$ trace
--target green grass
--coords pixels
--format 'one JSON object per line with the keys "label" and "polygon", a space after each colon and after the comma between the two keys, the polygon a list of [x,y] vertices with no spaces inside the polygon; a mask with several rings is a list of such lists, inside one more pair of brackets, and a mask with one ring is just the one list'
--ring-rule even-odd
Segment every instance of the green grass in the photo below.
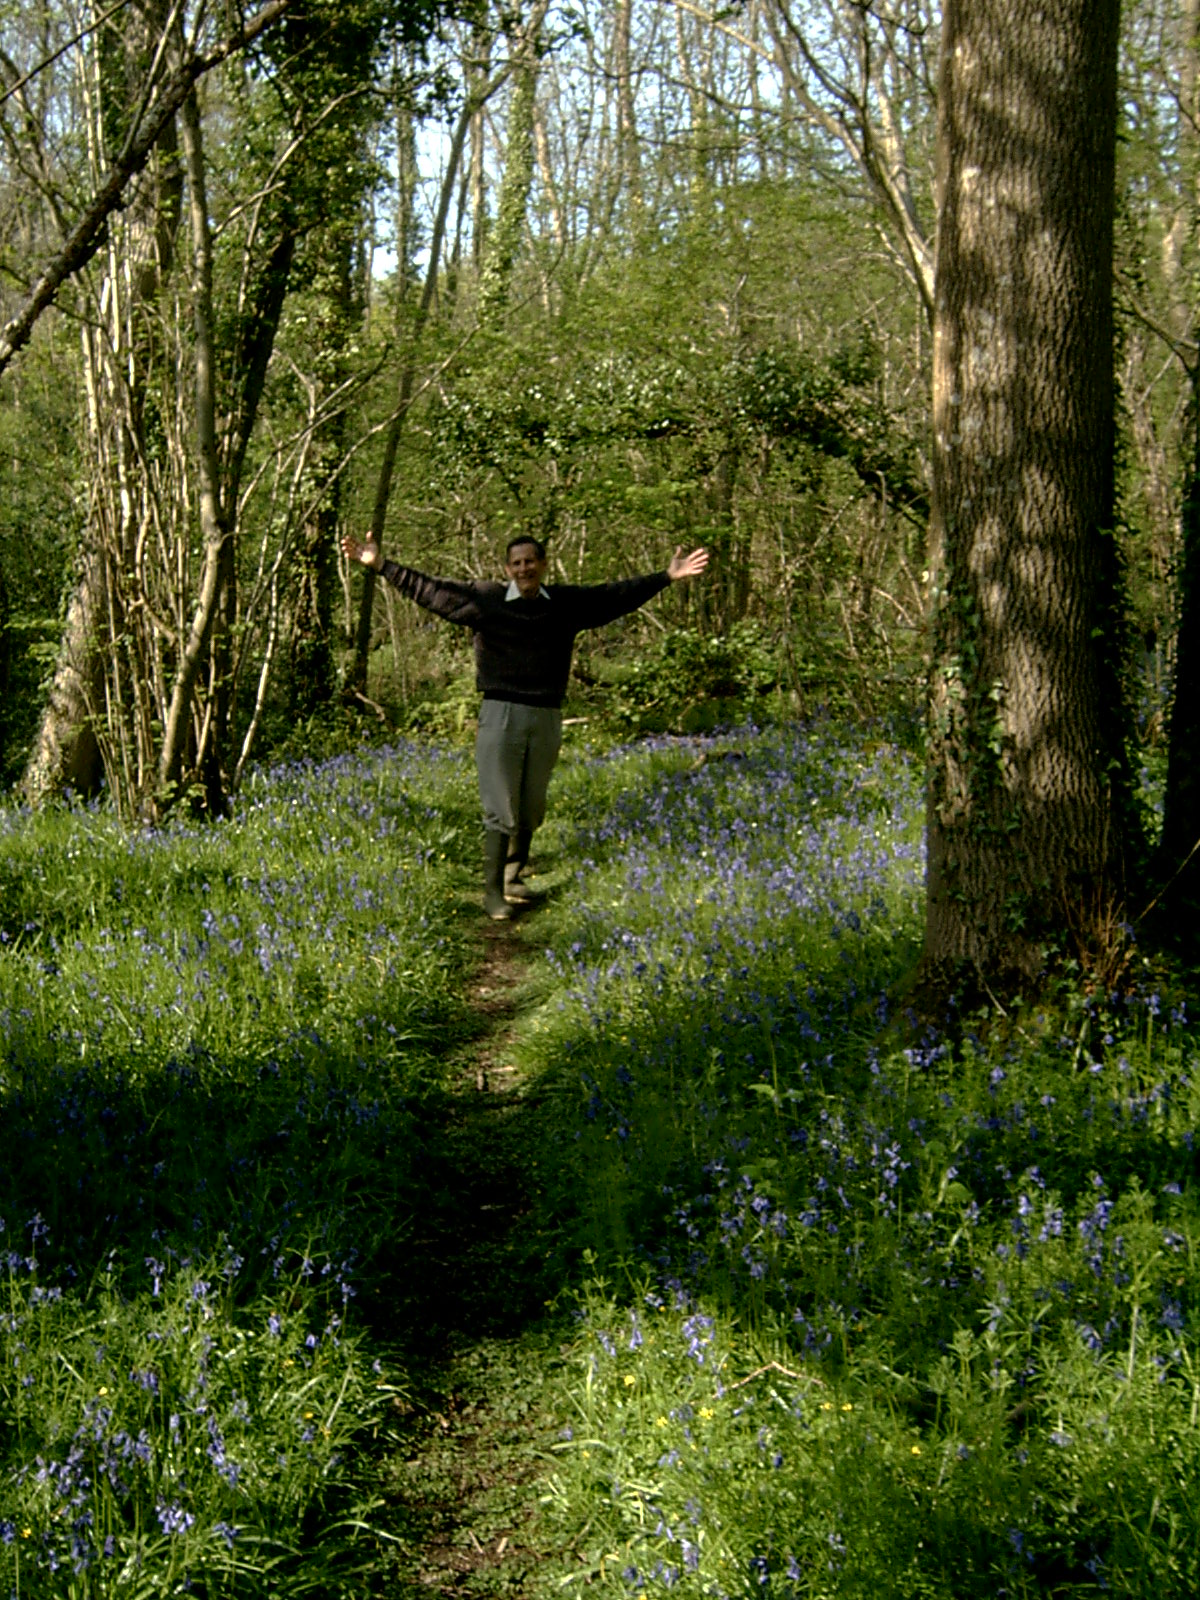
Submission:
{"label": "green grass", "polygon": [[[486,947],[515,963],[517,1016],[481,1020],[471,989],[482,952],[474,783],[468,753],[412,747],[298,765],[257,778],[229,823],[128,834],[99,811],[0,815],[0,1092],[6,1137],[0,1169],[0,1592],[50,1597],[161,1594],[407,1596],[450,1585],[463,1593],[742,1596],[1189,1596],[1200,1589],[1197,1130],[1197,1041],[1179,997],[1072,995],[1001,1018],[949,1013],[941,1030],[918,1032],[887,1000],[919,947],[922,867],[918,777],[902,750],[833,729],[746,730],[604,750],[569,741],[535,857],[548,900]],[[518,1068],[516,1090],[476,1093],[476,1051]]]}
{"label": "green grass", "polygon": [[474,856],[472,774],[463,754],[409,748],[276,771],[251,784],[230,823],[128,834],[108,815],[70,808],[36,817],[6,812],[0,861],[0,1068],[6,1135],[0,1190],[9,1297],[3,1328],[0,1586],[24,1595],[173,1593],[185,1580],[215,1593],[360,1594],[364,1579],[360,1529],[376,1496],[358,1453],[403,1378],[358,1304],[382,1305],[381,1287],[414,1227],[445,1050],[476,1026],[463,992],[470,954],[462,856]]}
{"label": "green grass", "polygon": [[557,988],[531,1023],[526,1048],[543,1066],[558,1141],[575,1156],[555,1167],[554,1210],[568,1221],[567,1274],[587,1280],[562,1298],[578,1319],[574,1377],[561,1385],[555,1467],[545,1494],[550,1543],[568,1552],[555,1581],[609,1594],[747,1595],[1193,1594],[1200,1585],[1198,1289],[1195,1161],[1200,1053],[1184,1009],[1157,995],[1074,997],[1008,1018],[949,1016],[938,1034],[891,1017],[886,989],[907,973],[920,931],[917,781],[897,751],[781,732],[642,750],[596,776],[606,809],[577,769],[577,851],[588,865],[546,924]]}

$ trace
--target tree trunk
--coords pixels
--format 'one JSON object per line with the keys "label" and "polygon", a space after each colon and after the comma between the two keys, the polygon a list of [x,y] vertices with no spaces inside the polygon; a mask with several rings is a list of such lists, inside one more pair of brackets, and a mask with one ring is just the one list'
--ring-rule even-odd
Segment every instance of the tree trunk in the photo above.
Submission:
{"label": "tree trunk", "polygon": [[[112,794],[123,805],[145,755],[136,730],[153,722],[143,662],[125,624],[138,527],[147,516],[144,429],[152,336],[146,314],[171,269],[181,211],[182,188],[174,123],[161,126],[158,149],[108,232],[106,270],[90,316],[82,322],[90,479],[89,515],[52,681],[20,789],[31,804],[40,804],[67,786],[85,796],[97,793],[106,768]],[[85,83],[88,145],[94,171],[110,160],[109,141],[124,139],[123,124],[138,96],[145,59],[165,25],[161,9],[147,8],[130,15],[129,34],[91,61],[92,74]]]}
{"label": "tree trunk", "polygon": [[936,282],[934,373],[934,491],[930,566],[933,582],[925,970],[932,982],[968,967],[985,987],[1035,982],[1065,927],[1079,957],[1097,968],[1113,950],[1124,889],[1123,864],[1130,838],[1124,713],[1117,659],[1121,623],[1113,536],[1113,351],[1111,293],[1118,0],[950,0],[944,15],[939,113],[940,220]]}
{"label": "tree trunk", "polygon": [[101,700],[104,666],[100,643],[105,604],[105,567],[102,553],[94,547],[82,551],[80,575],[69,602],[55,666],[38,730],[20,785],[20,792],[29,805],[40,805],[66,788],[88,796],[97,791],[104,770],[92,716]]}
{"label": "tree trunk", "polygon": [[[1200,940],[1200,367],[1194,358],[1187,373],[1190,385],[1191,459],[1185,480],[1180,517],[1180,538],[1176,569],[1176,629],[1174,641],[1174,668],[1168,730],[1168,766],[1156,876],[1163,887],[1158,907],[1171,934],[1194,947]],[[1200,132],[1196,123],[1200,107],[1200,5],[1196,0],[1184,0],[1182,12],[1183,55],[1190,69],[1181,94],[1182,169],[1187,190],[1187,230],[1194,242],[1200,233]],[[1190,291],[1190,333],[1194,342],[1200,332],[1200,309],[1195,302],[1195,281],[1190,277],[1185,295]]]}
{"label": "tree trunk", "polygon": [[[227,577],[231,534],[221,502],[217,449],[212,293],[212,245],[206,196],[205,167],[199,114],[194,95],[187,98],[182,109],[182,125],[193,235],[196,427],[199,524],[204,554],[199,590],[188,638],[179,658],[164,730],[158,772],[160,792],[169,804],[181,781],[194,693],[206,647],[220,612],[223,582]],[[218,754],[209,748],[206,765],[207,801],[211,812],[224,810],[224,792],[214,793],[212,763]]]}
{"label": "tree trunk", "polygon": [[[333,606],[336,574],[336,553],[341,507],[342,472],[347,426],[345,405],[335,403],[327,421],[318,425],[311,456],[311,509],[301,530],[297,552],[297,584],[290,653],[288,691],[289,709],[293,720],[304,721],[331,704],[334,696]],[[354,291],[355,234],[349,225],[332,228],[323,243],[323,270],[319,275],[321,298],[318,328],[324,357],[315,382],[314,413],[320,415],[345,381],[347,370],[346,347],[350,343],[355,319],[361,312]]]}
{"label": "tree trunk", "polygon": [[1194,944],[1198,938],[1197,917],[1200,912],[1200,370],[1193,368],[1193,456],[1181,512],[1181,549],[1177,579],[1179,624],[1175,644],[1175,663],[1168,738],[1168,767],[1157,875],[1164,885],[1161,904],[1175,933]]}
{"label": "tree trunk", "polygon": [[417,196],[420,176],[418,158],[415,120],[411,106],[405,102],[397,105],[395,125],[397,180],[396,244],[397,268],[396,296],[398,308],[403,306],[414,283],[414,264],[418,245]]}
{"label": "tree trunk", "polygon": [[[459,114],[447,157],[431,239],[428,263],[420,300],[413,318],[408,352],[401,372],[396,409],[385,439],[384,450],[378,475],[370,525],[371,536],[381,544],[392,480],[401,436],[415,385],[421,338],[433,304],[447,221],[468,132],[478,112],[505,79],[509,70],[507,66],[478,88],[478,101],[468,97]],[[375,570],[366,568],[355,635],[355,651],[349,680],[350,689],[362,695],[366,692],[371,620],[376,581]]]}
{"label": "tree trunk", "polygon": [[513,80],[508,113],[504,172],[499,193],[495,222],[489,235],[480,274],[479,317],[482,323],[494,323],[502,315],[508,300],[513,266],[525,224],[527,207],[534,173],[534,129],[540,28],[547,8],[545,0],[539,0],[528,23],[512,38],[510,57]]}
{"label": "tree trunk", "polygon": [[617,137],[619,182],[624,192],[631,233],[636,239],[643,225],[643,198],[633,75],[631,65],[631,43],[634,0],[618,0],[613,18],[614,38],[614,62],[617,97]]}
{"label": "tree trunk", "polygon": [[[474,98],[469,131],[470,135],[469,186],[472,227],[472,261],[477,277],[482,267],[487,231],[485,151],[486,125],[485,116],[486,100],[477,93]],[[472,65],[475,86],[481,86],[486,82],[490,68],[490,41],[486,30],[480,25],[474,31],[472,41]]]}

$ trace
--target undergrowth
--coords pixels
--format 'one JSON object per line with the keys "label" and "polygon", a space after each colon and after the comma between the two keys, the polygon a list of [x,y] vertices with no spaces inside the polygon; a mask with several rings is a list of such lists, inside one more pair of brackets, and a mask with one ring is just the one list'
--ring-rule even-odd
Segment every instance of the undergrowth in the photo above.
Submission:
{"label": "undergrowth", "polygon": [[823,733],[745,731],[716,741],[669,741],[626,758],[642,779],[632,790],[614,782],[600,810],[593,785],[577,772],[579,879],[554,918],[547,960],[560,992],[546,1000],[527,1041],[557,1088],[558,1137],[575,1151],[554,1198],[583,1262],[584,1286],[564,1295],[577,1320],[574,1377],[561,1386],[556,1464],[545,1499],[553,1541],[569,1552],[559,1580],[615,1594],[736,1595],[1193,1594],[1200,1583],[1200,1517],[1193,1492],[1200,1449],[1195,1133],[1200,1115],[1196,1041],[1184,1006],[1146,988],[1135,996],[1065,994],[1006,1018],[956,1015],[926,1034],[891,1014],[888,989],[910,966],[918,935],[921,866],[917,780],[900,752]]}
{"label": "undergrowth", "polygon": [[[541,1506],[506,1577],[494,1541],[470,1556],[472,1592],[759,1596],[1188,1595],[1200,1588],[1196,1041],[1184,1000],[1144,982],[1134,994],[1063,993],[1004,1017],[949,1014],[923,1034],[889,1000],[918,950],[922,865],[918,777],[905,753],[880,736],[749,727],[600,751],[569,742],[535,854],[548,900],[503,937],[536,956],[513,1055],[526,1089],[473,1114],[452,1107],[445,1065],[480,1026],[468,1000],[479,839],[469,755],[413,746],[292,765],[257,777],[229,822],[128,834],[102,812],[0,813],[0,1092],[7,1136],[0,1172],[0,1591],[23,1596],[401,1594],[440,1577],[425,1536],[454,1546],[458,1470],[415,1440],[445,1362],[493,1350],[472,1391],[473,1450],[496,1449],[497,1516],[516,1518],[516,1494]],[[470,1503],[485,1518],[485,1464]]]}
{"label": "undergrowth", "polygon": [[249,785],[231,822],[127,833],[105,812],[0,813],[0,1082],[6,1138],[0,1173],[0,1242],[7,1287],[0,1312],[0,1592],[22,1595],[361,1594],[376,1544],[362,1533],[379,1511],[378,1495],[358,1453],[407,1379],[357,1309],[395,1259],[419,1207],[428,1130],[422,1106],[437,1091],[443,1051],[473,1025],[462,978],[469,951],[461,920],[461,856],[475,853],[471,772],[464,756],[411,746],[263,772]]}

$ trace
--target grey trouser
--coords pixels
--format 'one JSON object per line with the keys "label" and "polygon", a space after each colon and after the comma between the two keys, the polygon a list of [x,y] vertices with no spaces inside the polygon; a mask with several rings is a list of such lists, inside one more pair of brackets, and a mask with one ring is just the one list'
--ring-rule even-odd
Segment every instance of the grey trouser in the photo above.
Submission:
{"label": "grey trouser", "polygon": [[484,700],[480,707],[476,745],[477,768],[485,829],[510,835],[536,829],[544,819],[548,784],[561,744],[561,711],[555,708],[530,706],[504,701]]}

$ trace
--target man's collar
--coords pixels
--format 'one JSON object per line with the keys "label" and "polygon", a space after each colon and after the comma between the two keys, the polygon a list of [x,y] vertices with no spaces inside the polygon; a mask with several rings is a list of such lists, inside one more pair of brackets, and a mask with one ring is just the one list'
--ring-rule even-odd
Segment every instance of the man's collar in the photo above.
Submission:
{"label": "man's collar", "polygon": [[[506,601],[510,601],[522,598],[520,591],[515,579],[510,579],[504,597]],[[534,598],[549,599],[550,595],[546,586],[542,585]]]}

